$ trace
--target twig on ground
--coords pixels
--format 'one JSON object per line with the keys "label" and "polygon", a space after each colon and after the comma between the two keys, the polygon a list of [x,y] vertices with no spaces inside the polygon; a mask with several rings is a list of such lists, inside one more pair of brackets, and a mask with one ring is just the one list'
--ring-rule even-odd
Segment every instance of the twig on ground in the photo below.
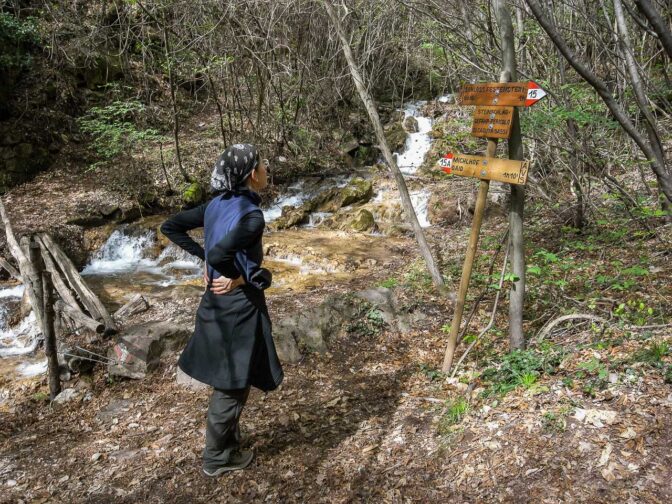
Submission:
{"label": "twig on ground", "polygon": [[546,324],[538,333],[535,339],[538,343],[548,336],[557,325],[569,320],[581,320],[599,322],[607,325],[609,321],[599,316],[591,314],[583,314],[576,314],[564,315],[557,318]]}

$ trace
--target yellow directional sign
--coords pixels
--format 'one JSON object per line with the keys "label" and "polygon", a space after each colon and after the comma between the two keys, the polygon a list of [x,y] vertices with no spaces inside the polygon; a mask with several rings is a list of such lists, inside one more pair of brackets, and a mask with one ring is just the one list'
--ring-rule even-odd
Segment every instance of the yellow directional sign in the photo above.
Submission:
{"label": "yellow directional sign", "polygon": [[503,182],[511,184],[523,185],[526,183],[529,167],[529,161],[520,161],[469,155],[456,153],[457,154],[449,153],[442,158],[438,162],[439,167],[446,173],[455,175]]}
{"label": "yellow directional sign", "polygon": [[509,138],[511,134],[514,107],[486,106],[477,106],[473,115],[472,136],[490,138]]}

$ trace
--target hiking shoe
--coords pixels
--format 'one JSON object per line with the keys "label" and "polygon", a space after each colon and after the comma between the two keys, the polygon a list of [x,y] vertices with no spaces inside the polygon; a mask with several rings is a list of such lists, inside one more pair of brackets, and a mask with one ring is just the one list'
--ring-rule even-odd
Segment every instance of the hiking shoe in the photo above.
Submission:
{"label": "hiking shoe", "polygon": [[229,462],[226,465],[215,468],[207,468],[203,467],[203,473],[209,477],[216,477],[227,472],[239,470],[246,468],[250,464],[253,459],[254,455],[251,450],[241,450],[233,453],[230,458]]}

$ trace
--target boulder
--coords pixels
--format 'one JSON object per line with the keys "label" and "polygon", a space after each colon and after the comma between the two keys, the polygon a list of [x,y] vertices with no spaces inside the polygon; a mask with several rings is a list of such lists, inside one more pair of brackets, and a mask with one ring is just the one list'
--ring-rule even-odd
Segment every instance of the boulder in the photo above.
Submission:
{"label": "boulder", "polygon": [[343,296],[329,296],[324,302],[315,308],[286,318],[274,324],[273,332],[275,341],[284,342],[291,349],[291,353],[287,356],[291,358],[290,362],[297,362],[300,358],[299,350],[303,351],[323,353],[327,351],[329,341],[336,335],[342,331],[345,322],[354,318],[357,311],[350,298]]}
{"label": "boulder", "polygon": [[360,209],[355,216],[350,222],[350,228],[357,232],[364,232],[372,230],[375,226],[375,221],[372,213],[365,209]]}
{"label": "boulder", "polygon": [[401,152],[405,145],[407,137],[407,134],[400,120],[389,124],[384,129],[385,137],[392,152]]}
{"label": "boulder", "polygon": [[418,122],[416,118],[412,116],[408,116],[403,122],[403,127],[407,133],[416,133],[419,131],[419,127]]}
{"label": "boulder", "polygon": [[400,332],[406,332],[410,331],[414,324],[426,319],[425,313],[417,311],[411,312],[404,308],[396,295],[396,290],[381,287],[377,287],[358,292],[356,296],[366,301],[379,310],[382,318],[390,327],[395,328]]}
{"label": "boulder", "polygon": [[181,349],[193,332],[191,326],[180,325],[167,321],[145,323],[130,327],[121,334],[117,343],[108,351],[108,357],[112,360],[108,366],[110,375],[137,379],[141,379],[157,367],[164,352],[173,350]]}
{"label": "boulder", "polygon": [[205,390],[209,389],[210,386],[195,379],[191,377],[182,371],[179,367],[177,367],[176,382],[177,384],[194,391]]}
{"label": "boulder", "polygon": [[354,178],[344,188],[333,188],[326,191],[317,196],[314,201],[314,209],[323,212],[335,212],[341,208],[357,203],[365,203],[369,201],[373,195],[373,186],[370,180],[359,178]]}

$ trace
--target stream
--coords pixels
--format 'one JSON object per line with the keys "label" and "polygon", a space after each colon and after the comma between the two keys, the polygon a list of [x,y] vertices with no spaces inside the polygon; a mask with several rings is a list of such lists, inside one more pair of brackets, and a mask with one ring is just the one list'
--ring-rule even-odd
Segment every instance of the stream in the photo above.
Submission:
{"label": "stream", "polygon": [[[203,262],[171,244],[162,249],[155,230],[166,215],[149,218],[146,222],[123,225],[114,230],[104,244],[91,258],[81,274],[112,313],[134,294],[138,292],[152,296],[170,295],[178,288],[192,295],[201,293]],[[316,211],[310,215],[308,222],[298,228],[274,232],[264,237],[266,253],[265,265],[274,272],[274,283],[269,293],[313,287],[349,274],[345,265],[354,261],[364,265],[368,262],[384,261],[388,253],[386,245],[391,239],[376,231],[349,238],[349,250],[344,252],[339,231],[323,230],[321,224],[334,214]],[[0,376],[24,378],[46,373],[47,364],[42,352],[36,352],[39,332],[32,313],[21,319],[18,313],[24,286],[0,282]],[[404,151],[395,154],[403,175],[412,176],[417,172],[431,146],[432,119],[421,115],[420,111],[425,102],[411,102],[403,109],[405,118],[413,115],[418,123],[418,132],[408,133]],[[284,206],[298,206],[328,188],[346,186],[351,178],[342,176],[320,181],[302,180],[290,186],[264,210],[266,223],[272,222],[280,217]],[[398,195],[395,186],[375,188],[374,197],[366,205],[378,220],[382,214],[375,209],[377,205],[398,204]],[[430,193],[426,188],[409,192],[421,226],[429,227],[428,208]],[[305,247],[306,243],[319,243],[314,247]]]}

